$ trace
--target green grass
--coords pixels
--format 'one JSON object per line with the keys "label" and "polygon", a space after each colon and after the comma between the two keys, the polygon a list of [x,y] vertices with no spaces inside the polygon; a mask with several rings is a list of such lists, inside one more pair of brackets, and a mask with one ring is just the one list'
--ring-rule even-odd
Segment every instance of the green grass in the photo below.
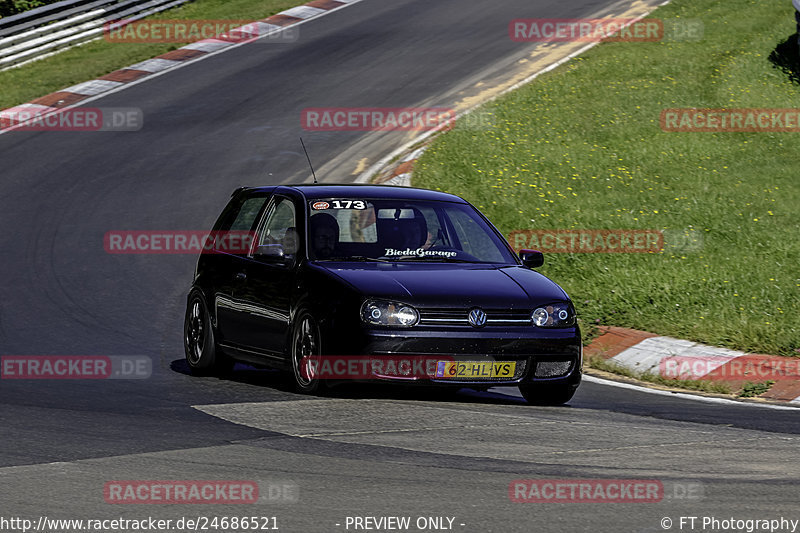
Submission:
{"label": "green grass", "polygon": [[761,395],[768,391],[774,385],[775,381],[767,381],[758,383],[746,382],[738,396],[744,398],[756,397]]}
{"label": "green grass", "polygon": [[[729,384],[711,381],[671,379],[652,373],[637,374],[630,370],[600,357],[590,357],[587,361],[589,367],[611,373],[669,387],[697,391],[720,394],[731,394],[731,390]],[[753,394],[747,397],[755,396],[757,394]]]}
{"label": "green grass", "polygon": [[[0,109],[11,107],[75,84],[90,80],[116,70],[178,48],[189,43],[114,43],[101,39],[65,51],[50,57],[8,70],[0,72]],[[238,20],[259,20],[294,6],[301,5],[308,0],[198,0],[152,16],[148,19]]]}
{"label": "green grass", "polygon": [[[794,82],[798,68],[792,3],[743,0],[676,0],[651,15],[667,19],[702,19],[705,30],[702,42],[666,43],[605,43],[479,110],[493,116],[493,125],[482,129],[460,127],[437,138],[416,167],[413,185],[460,194],[477,206],[506,234],[516,229],[664,229],[673,244],[675,235],[687,237],[683,244],[671,245],[659,254],[548,254],[540,271],[561,284],[574,300],[587,336],[595,324],[625,326],[742,350],[798,356],[800,328],[800,133],[678,133],[661,131],[658,119],[663,108],[698,107],[800,107],[800,87]],[[784,53],[781,61],[796,73],[777,68],[770,57],[777,50]]]}
{"label": "green grass", "polygon": [[59,0],[0,0],[0,19],[24,12],[32,9],[57,2]]}

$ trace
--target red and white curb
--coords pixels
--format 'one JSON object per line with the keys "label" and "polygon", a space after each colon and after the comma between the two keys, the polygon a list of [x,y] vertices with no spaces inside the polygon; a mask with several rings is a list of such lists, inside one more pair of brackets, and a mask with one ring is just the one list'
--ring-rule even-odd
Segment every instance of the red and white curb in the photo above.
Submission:
{"label": "red and white curb", "polygon": [[[800,404],[800,377],[794,371],[787,373],[786,368],[796,369],[800,362],[795,358],[756,354],[705,345],[693,342],[621,327],[602,327],[603,333],[584,349],[585,356],[599,356],[618,366],[629,370],[638,375],[649,374],[663,375],[671,360],[677,365],[685,365],[693,369],[691,379],[708,380],[727,383],[739,388],[745,382],[762,382],[770,380],[771,376],[780,375],[781,379],[772,379],[776,383],[759,398]],[[747,368],[758,368],[758,372],[748,375]],[[722,379],[718,376],[731,376]]]}
{"label": "red and white curb", "polygon": [[363,0],[314,0],[306,4],[289,9],[256,22],[259,30],[253,41],[242,42],[241,34],[249,30],[252,35],[252,25],[244,26],[230,33],[236,37],[227,38],[224,36],[198,41],[161,55],[115,71],[96,79],[75,85],[22,104],[0,111],[0,124],[7,124],[0,128],[0,134],[35,120],[31,117],[21,121],[21,117],[43,116],[61,111],[117,91],[185,65],[233,48],[256,41],[282,31],[289,26],[295,26],[356,3]]}
{"label": "red and white curb", "polygon": [[386,170],[372,182],[386,185],[407,186],[411,186],[411,180],[414,166],[419,158],[423,154],[427,147],[425,146],[412,151],[401,159],[396,165],[388,166]]}

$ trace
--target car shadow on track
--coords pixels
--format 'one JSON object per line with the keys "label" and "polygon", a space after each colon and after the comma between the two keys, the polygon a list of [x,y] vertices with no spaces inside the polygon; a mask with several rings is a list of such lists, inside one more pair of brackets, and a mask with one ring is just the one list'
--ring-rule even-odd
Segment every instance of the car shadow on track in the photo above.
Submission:
{"label": "car shadow on track", "polygon": [[[213,379],[221,381],[228,381],[248,385],[269,387],[282,392],[294,392],[292,385],[288,380],[285,373],[278,370],[266,369],[262,369],[241,363],[236,363],[232,372],[223,376],[213,377],[214,376],[198,378],[199,379]],[[175,372],[189,376],[194,377],[185,359],[173,360],[170,365],[170,369]]]}
{"label": "car shadow on track", "polygon": [[326,391],[325,396],[330,398],[412,400],[435,402],[452,402],[466,404],[470,403],[483,404],[502,404],[506,405],[527,404],[522,398],[493,391],[494,390],[480,391],[464,388],[447,388],[415,385],[417,386],[406,386],[391,384],[346,383],[338,385]]}
{"label": "car shadow on track", "polygon": [[[415,385],[356,383],[339,382],[316,395],[320,399],[379,399],[438,402],[451,402],[467,404],[525,405],[525,401],[522,397],[507,392],[516,390],[506,387],[501,390],[476,391],[472,389]],[[274,389],[281,392],[294,393],[294,389],[287,373],[276,370],[260,369],[239,362],[230,374],[221,377],[203,378]],[[188,376],[192,375],[188,365],[184,359],[176,359],[170,365],[170,370]]]}

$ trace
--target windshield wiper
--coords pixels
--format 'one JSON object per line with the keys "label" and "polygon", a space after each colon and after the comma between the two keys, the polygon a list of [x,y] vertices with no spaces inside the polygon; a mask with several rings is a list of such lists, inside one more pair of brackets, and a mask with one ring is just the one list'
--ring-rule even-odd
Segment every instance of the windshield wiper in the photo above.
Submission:
{"label": "windshield wiper", "polygon": [[391,262],[390,260],[365,256],[338,256],[321,260],[328,261],[356,262]]}

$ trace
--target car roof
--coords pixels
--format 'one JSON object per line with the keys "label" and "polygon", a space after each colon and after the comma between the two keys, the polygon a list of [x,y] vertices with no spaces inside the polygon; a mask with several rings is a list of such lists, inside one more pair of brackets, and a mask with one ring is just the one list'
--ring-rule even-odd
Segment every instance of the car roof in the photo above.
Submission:
{"label": "car roof", "polygon": [[467,203],[464,199],[452,194],[424,189],[401,186],[362,184],[292,184],[290,185],[248,188],[248,190],[263,190],[267,192],[277,191],[281,188],[288,188],[298,191],[309,200],[341,197],[350,198],[356,197],[367,198],[376,198],[439,201],[461,203]]}

